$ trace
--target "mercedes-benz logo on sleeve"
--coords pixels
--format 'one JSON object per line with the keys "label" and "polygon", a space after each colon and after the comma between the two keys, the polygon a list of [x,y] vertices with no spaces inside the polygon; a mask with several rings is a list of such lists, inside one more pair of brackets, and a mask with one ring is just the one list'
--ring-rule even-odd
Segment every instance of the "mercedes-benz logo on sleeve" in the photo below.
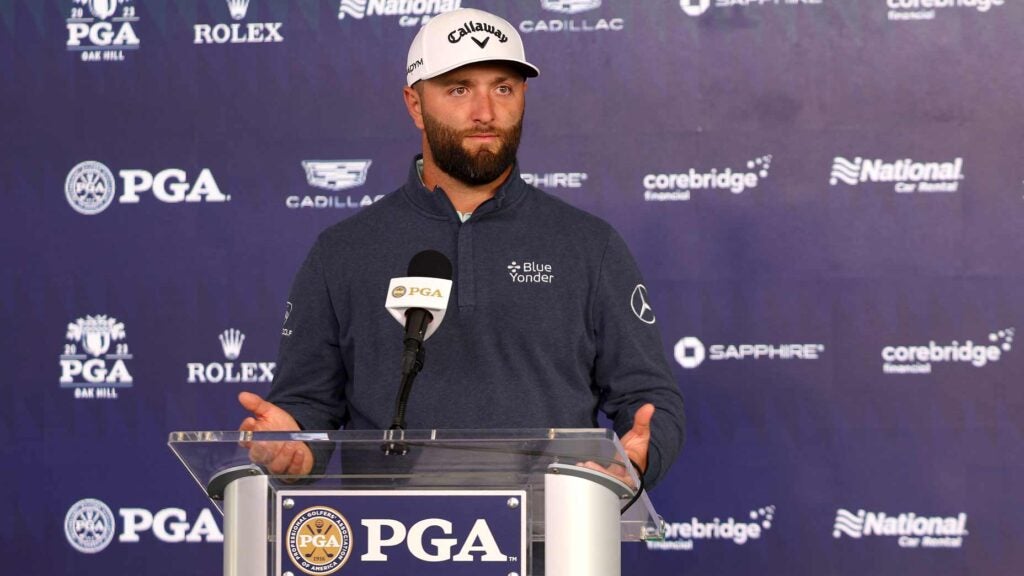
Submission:
{"label": "mercedes-benz logo on sleeve", "polygon": [[631,297],[631,304],[634,314],[642,321],[648,324],[654,324],[656,319],[652,309],[648,301],[648,296],[646,287],[639,283],[634,290]]}

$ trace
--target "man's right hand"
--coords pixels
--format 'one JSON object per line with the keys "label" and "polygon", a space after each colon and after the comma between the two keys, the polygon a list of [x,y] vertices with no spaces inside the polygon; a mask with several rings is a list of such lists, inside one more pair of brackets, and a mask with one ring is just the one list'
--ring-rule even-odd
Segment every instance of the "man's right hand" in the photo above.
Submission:
{"label": "man's right hand", "polygon": [[[272,475],[307,475],[312,470],[314,459],[309,447],[303,442],[296,441],[276,442],[243,442],[243,447],[248,448],[250,459],[255,463],[265,466]],[[288,412],[263,399],[259,395],[248,392],[241,392],[238,397],[240,404],[252,414],[242,422],[239,429],[252,432],[265,431],[300,431],[298,424]]]}

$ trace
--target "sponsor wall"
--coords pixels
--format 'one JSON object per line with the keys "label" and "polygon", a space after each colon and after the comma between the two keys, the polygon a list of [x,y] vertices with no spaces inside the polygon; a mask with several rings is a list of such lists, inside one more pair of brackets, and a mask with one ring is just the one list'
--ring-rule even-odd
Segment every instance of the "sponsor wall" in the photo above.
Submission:
{"label": "sponsor wall", "polygon": [[[0,518],[0,544],[12,573],[110,574],[130,565],[142,573],[213,573],[220,568],[221,519],[165,445],[168,431],[235,428],[243,416],[234,399],[239,390],[268,391],[289,284],[317,233],[398,188],[420,141],[400,102],[406,49],[418,26],[432,15],[461,5],[494,10],[516,25],[542,75],[531,83],[520,165],[527,181],[613,223],[629,243],[647,280],[643,291],[623,297],[644,321],[657,322],[687,404],[689,437],[683,456],[651,497],[668,525],[666,541],[624,548],[624,574],[1020,574],[1023,570],[1024,387],[1016,331],[1024,314],[1021,298],[1024,200],[1024,76],[1019,72],[1024,6],[1010,0],[525,0],[521,1],[421,0],[15,0],[0,4],[3,129],[0,179],[7,210],[0,303],[7,328],[0,342],[6,374],[0,392],[0,446],[10,507]],[[510,275],[539,273],[532,262],[509,262]]]}

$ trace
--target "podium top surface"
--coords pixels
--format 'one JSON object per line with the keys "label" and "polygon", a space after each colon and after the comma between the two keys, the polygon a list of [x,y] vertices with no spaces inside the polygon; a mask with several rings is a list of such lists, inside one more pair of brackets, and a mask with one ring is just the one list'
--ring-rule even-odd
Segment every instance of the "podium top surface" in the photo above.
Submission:
{"label": "podium top surface", "polygon": [[[219,496],[225,482],[241,476],[256,474],[266,475],[274,489],[400,490],[405,489],[526,489],[534,501],[542,501],[544,480],[553,465],[605,469],[608,485],[618,492],[625,505],[639,480],[614,432],[603,429],[546,429],[468,430],[248,432],[237,431],[180,431],[170,433],[168,444],[200,486],[220,509]],[[272,474],[251,457],[250,449],[272,449],[284,442],[305,442],[319,461],[312,475],[300,477]],[[622,537],[624,541],[661,539],[661,521],[646,494],[642,495],[622,516]]]}

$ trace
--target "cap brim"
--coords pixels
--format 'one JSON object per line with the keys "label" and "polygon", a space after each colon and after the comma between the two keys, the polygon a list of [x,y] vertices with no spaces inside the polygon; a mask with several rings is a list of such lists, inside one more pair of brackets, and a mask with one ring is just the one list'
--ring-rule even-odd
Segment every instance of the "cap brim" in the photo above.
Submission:
{"label": "cap brim", "polygon": [[458,64],[443,68],[434,72],[428,76],[424,76],[416,79],[410,86],[421,80],[431,79],[468,65],[484,62],[501,62],[515,65],[520,70],[524,77],[531,78],[539,76],[539,69],[535,66],[523,60],[507,58],[497,58],[485,56],[474,60],[459,62]]}

